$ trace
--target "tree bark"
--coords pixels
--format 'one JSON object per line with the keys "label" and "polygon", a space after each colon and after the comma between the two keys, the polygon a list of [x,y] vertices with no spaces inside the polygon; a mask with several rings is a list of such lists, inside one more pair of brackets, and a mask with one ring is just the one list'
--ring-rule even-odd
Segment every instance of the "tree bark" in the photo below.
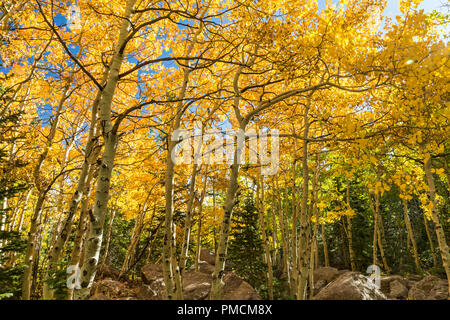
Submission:
{"label": "tree bark", "polygon": [[446,273],[449,286],[448,288],[450,297],[450,253],[448,245],[446,241],[445,234],[441,223],[439,219],[438,210],[438,204],[436,200],[436,192],[434,178],[431,171],[431,157],[427,157],[429,158],[425,158],[424,165],[424,169],[426,177],[428,188],[429,197],[432,204],[431,215],[433,221],[435,226],[435,230],[437,237],[442,259],[444,269]]}
{"label": "tree bark", "polygon": [[134,13],[134,7],[137,0],[128,0],[125,10],[124,17],[120,30],[118,42],[114,55],[111,61],[109,74],[99,104],[99,116],[104,144],[104,149],[99,171],[99,178],[97,182],[96,198],[94,207],[90,215],[90,220],[89,236],[86,243],[84,262],[81,272],[81,289],[75,291],[75,296],[77,300],[87,298],[94,279],[99,258],[102,240],[104,223],[109,197],[110,181],[113,169],[118,139],[116,128],[114,128],[111,119],[111,108],[113,96],[118,82],[120,69],[123,61],[127,38],[131,25],[131,18]]}
{"label": "tree bark", "polygon": [[412,245],[414,258],[417,271],[421,272],[422,270],[421,266],[420,265],[417,246],[413,232],[410,220],[408,214],[408,209],[406,197],[402,199],[404,211],[404,218],[406,227],[409,237],[409,239]]}

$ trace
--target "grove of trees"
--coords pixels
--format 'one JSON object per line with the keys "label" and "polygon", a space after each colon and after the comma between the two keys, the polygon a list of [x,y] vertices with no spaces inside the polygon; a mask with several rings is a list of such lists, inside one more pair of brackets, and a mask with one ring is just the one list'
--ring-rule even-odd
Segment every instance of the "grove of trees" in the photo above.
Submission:
{"label": "grove of trees", "polygon": [[[183,276],[188,267],[198,268],[199,252],[203,247],[217,253],[210,299],[222,299],[224,271],[228,263],[266,299],[310,299],[313,291],[313,271],[321,265],[364,272],[371,265],[379,265],[384,274],[432,274],[450,280],[450,137],[448,17],[436,11],[429,15],[419,8],[419,0],[399,0],[401,14],[394,17],[381,14],[387,5],[385,0],[340,0],[338,6],[327,0],[324,6],[313,0],[79,0],[75,1],[41,0],[3,1],[0,12],[0,299],[87,299],[98,269],[102,264],[117,268],[124,279],[139,277],[139,268],[148,263],[162,264],[167,299],[183,299]],[[217,148],[230,161],[219,164],[209,161],[217,134],[229,129],[258,132],[276,129],[280,134],[275,174],[264,174],[265,161],[250,162],[252,147],[263,149],[261,140],[232,141],[247,146],[245,155],[225,144]],[[203,161],[177,162],[172,158],[183,142],[199,143]],[[80,288],[66,289],[67,267],[80,268]],[[173,137],[178,131],[195,132],[202,124],[202,135]],[[268,152],[275,155],[274,136],[268,135]]]}

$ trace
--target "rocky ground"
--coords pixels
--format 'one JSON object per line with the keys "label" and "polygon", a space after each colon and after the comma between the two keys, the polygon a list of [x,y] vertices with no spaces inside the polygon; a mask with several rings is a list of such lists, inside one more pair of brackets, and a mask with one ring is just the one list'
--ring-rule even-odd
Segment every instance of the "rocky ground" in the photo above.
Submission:
{"label": "rocky ground", "polygon": [[[321,267],[314,271],[314,300],[444,300],[448,299],[448,281],[432,276],[421,277],[417,276],[412,276],[407,279],[398,275],[382,277],[380,282],[381,288],[377,287],[368,277],[360,273],[347,270],[340,270],[330,267]],[[161,265],[151,264],[144,266],[141,270],[141,279],[137,281],[118,281],[119,271],[106,266],[99,268],[97,279],[93,286],[91,300],[164,300],[164,284]],[[201,261],[198,272],[189,269],[185,272],[183,293],[186,300],[206,300],[210,293],[215,259],[213,255],[206,250],[201,251]],[[260,300],[259,294],[250,285],[234,273],[228,270],[224,277],[225,286],[223,300]]]}

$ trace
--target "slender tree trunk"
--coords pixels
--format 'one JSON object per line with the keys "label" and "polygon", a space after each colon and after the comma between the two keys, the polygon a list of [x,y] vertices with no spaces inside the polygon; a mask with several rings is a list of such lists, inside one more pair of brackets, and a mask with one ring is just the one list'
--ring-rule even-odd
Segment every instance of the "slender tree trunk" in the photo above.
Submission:
{"label": "slender tree trunk", "polygon": [[321,233],[323,245],[324,257],[324,264],[327,268],[328,267],[330,266],[328,250],[326,235],[325,230],[325,226],[323,222],[321,225]]}
{"label": "slender tree trunk", "polygon": [[[91,166],[89,172],[88,182],[85,186],[84,195],[81,205],[80,215],[78,225],[76,232],[70,259],[70,265],[79,268],[82,261],[82,248],[84,248],[84,245],[87,234],[88,228],[88,222],[89,200],[91,192],[91,187],[92,181],[94,174],[94,166]],[[74,289],[68,289],[68,300],[72,300]]]}
{"label": "slender tree trunk", "polygon": [[[352,272],[357,270],[356,263],[356,256],[353,247],[353,235],[352,230],[351,217],[347,216],[347,230],[348,242],[350,258],[351,268]],[[350,200],[350,183],[348,179],[347,181],[347,187],[346,194],[347,206],[350,210],[351,209]]]}
{"label": "slender tree trunk", "polygon": [[436,267],[437,265],[437,258],[435,253],[435,249],[433,241],[428,225],[428,221],[426,216],[425,214],[423,215],[425,228],[427,236],[429,243],[433,261],[433,267]]}
{"label": "slender tree trunk", "polygon": [[305,106],[304,117],[304,130],[303,153],[302,162],[303,180],[300,224],[299,249],[299,265],[298,267],[299,275],[297,291],[297,300],[305,300],[307,297],[307,286],[309,275],[309,264],[310,236],[310,219],[311,221],[310,213],[308,209],[309,183],[308,151],[308,139],[310,123],[309,122],[309,110],[311,103],[311,96],[309,96]]}
{"label": "slender tree trunk", "polygon": [[272,219],[272,245],[273,249],[272,264],[273,266],[277,265],[278,261],[278,229],[276,217],[276,201],[274,196],[273,195],[272,202],[272,211],[271,215]]}
{"label": "slender tree trunk", "polygon": [[[279,219],[281,228],[281,235],[283,255],[282,259],[283,265],[283,270],[286,275],[289,285],[291,280],[290,278],[289,261],[289,239],[288,232],[287,213],[287,209],[283,214],[283,207],[281,197],[279,197],[278,200]],[[276,180],[276,186],[277,190],[281,193],[279,185],[278,177],[277,175]],[[286,199],[287,203],[287,188],[285,193]]]}
{"label": "slender tree trunk", "polygon": [[48,155],[51,146],[56,135],[63,106],[68,96],[71,80],[66,85],[59,101],[54,120],[51,125],[49,136],[47,138],[46,145],[43,151],[40,155],[36,165],[33,170],[33,174],[36,188],[38,192],[38,198],[30,224],[30,229],[28,239],[27,248],[25,256],[25,268],[22,285],[22,300],[30,300],[31,281],[35,250],[39,236],[38,232],[39,230],[39,222],[41,218],[42,211],[46,196],[51,186],[42,184],[40,171]]}
{"label": "slender tree trunk", "polygon": [[264,195],[265,197],[264,188],[264,179],[262,175],[258,184],[258,189],[260,189],[260,197],[258,190],[257,194],[259,202],[258,208],[259,214],[259,222],[261,230],[262,238],[265,254],[265,261],[268,269],[266,274],[267,278],[267,282],[268,296],[269,300],[273,300],[274,297],[273,292],[273,269],[271,257],[270,252],[270,244],[267,237],[266,230],[265,216]]}
{"label": "slender tree trunk", "polygon": [[[239,148],[236,148],[234,156],[234,162],[231,168],[231,173],[224,206],[224,215],[222,221],[218,246],[215,264],[215,269],[213,274],[213,278],[210,299],[213,300],[217,300],[221,299],[224,284],[223,280],[225,265],[227,254],[228,241],[233,210],[235,203],[235,197],[238,187],[238,179],[240,166],[239,161],[241,157]],[[245,132],[245,127],[241,128]]]}
{"label": "slender tree trunk", "polygon": [[134,13],[134,7],[137,0],[128,0],[126,6],[123,21],[120,30],[118,44],[111,61],[109,74],[99,104],[99,116],[104,144],[104,149],[99,171],[99,178],[97,182],[96,198],[95,203],[90,219],[89,237],[87,239],[83,266],[81,272],[81,289],[75,291],[76,299],[85,299],[89,294],[90,288],[93,282],[98,264],[103,234],[103,230],[105,218],[109,197],[110,181],[112,173],[118,140],[117,132],[117,128],[114,128],[111,119],[111,108],[113,96],[119,79],[119,73],[124,57],[124,53],[131,24],[131,18]]}
{"label": "slender tree trunk", "polygon": [[106,242],[105,244],[103,257],[101,263],[101,265],[103,265],[107,264],[109,253],[109,249],[111,241],[112,229],[116,213],[116,210],[112,208],[111,213],[110,220],[108,226],[107,234],[106,238]]}
{"label": "slender tree trunk", "polygon": [[[369,204],[371,208],[373,215],[374,227],[373,236],[373,240],[372,247],[373,245],[372,259],[372,263],[373,265],[377,265],[377,240],[378,228],[377,224],[378,224],[377,212],[373,205],[372,197],[370,193],[368,195]],[[376,200],[377,199],[379,197],[375,196]]]}
{"label": "slender tree trunk", "polygon": [[310,261],[309,279],[310,281],[310,297],[312,298],[314,295],[314,270],[317,263],[317,251],[318,251],[317,247],[318,227],[318,211],[317,207],[318,199],[318,189],[317,191],[320,169],[320,154],[318,154],[316,160],[316,166],[314,172],[313,181],[313,185],[311,199],[311,212],[315,219],[312,239]]}
{"label": "slender tree trunk", "polygon": [[299,250],[298,239],[298,204],[296,198],[297,193],[296,180],[296,161],[294,160],[292,167],[292,221],[291,238],[290,245],[291,243],[290,254],[291,258],[290,259],[292,265],[291,276],[291,295],[296,297],[298,288],[298,276],[299,278],[298,269]]}
{"label": "slender tree trunk", "polygon": [[412,245],[414,257],[415,262],[417,270],[421,273],[422,269],[420,265],[419,259],[417,246],[413,232],[410,220],[408,214],[408,209],[407,202],[406,198],[403,198],[404,218],[406,227],[409,237],[409,239]]}
{"label": "slender tree trunk", "polygon": [[186,265],[186,262],[189,256],[189,249],[191,230],[191,223],[192,219],[193,207],[195,199],[195,195],[196,179],[198,171],[198,166],[195,162],[192,169],[191,178],[189,189],[189,198],[187,206],[187,210],[185,220],[183,239],[180,258],[179,265],[181,276],[181,283],[183,288],[183,281],[184,273]]}
{"label": "slender tree trunk", "polygon": [[41,218],[45,196],[40,194],[38,197],[35,207],[33,215],[30,222],[30,228],[28,236],[28,240],[27,249],[25,255],[25,268],[22,285],[22,300],[29,300],[31,295],[32,273],[33,266],[35,259],[35,254],[39,236],[38,234],[39,226],[39,222]]}
{"label": "slender tree trunk", "polygon": [[[198,227],[196,243],[196,249],[194,267],[194,269],[197,273],[199,270],[200,253],[201,247],[201,242],[202,222],[203,202],[206,194],[207,182],[208,173],[206,169],[202,192],[199,203],[198,223]],[[213,213],[215,210],[215,186],[213,182]]]}
{"label": "slender tree trunk", "polygon": [[431,171],[431,157],[427,157],[429,158],[425,158],[424,165],[424,169],[426,177],[428,188],[429,197],[432,204],[431,215],[434,224],[440,250],[444,269],[446,273],[449,285],[448,289],[450,298],[450,253],[448,245],[446,241],[445,234],[441,223],[439,219],[438,210],[438,204],[436,200],[436,192],[434,178]]}

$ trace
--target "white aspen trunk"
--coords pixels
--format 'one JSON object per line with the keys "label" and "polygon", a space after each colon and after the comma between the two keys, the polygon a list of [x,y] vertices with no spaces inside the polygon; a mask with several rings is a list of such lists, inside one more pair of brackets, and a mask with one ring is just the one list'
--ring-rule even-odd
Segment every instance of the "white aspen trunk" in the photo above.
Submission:
{"label": "white aspen trunk", "polygon": [[330,266],[328,250],[327,241],[326,237],[325,226],[323,222],[321,225],[321,233],[323,246],[324,256],[324,264],[327,268],[328,267]]}
{"label": "white aspen trunk", "polygon": [[[278,197],[278,207],[280,226],[283,255],[282,258],[283,267],[283,271],[287,278],[289,285],[291,280],[290,278],[289,263],[289,238],[288,234],[287,211],[283,213],[283,208],[282,201],[281,197]],[[275,180],[276,184],[276,188],[281,196],[281,191],[279,185],[279,180],[278,174]],[[285,193],[286,197],[286,203],[287,201],[287,188]]]}
{"label": "white aspen trunk", "polygon": [[427,157],[424,162],[424,169],[426,177],[428,188],[429,197],[431,202],[433,206],[431,212],[431,216],[435,226],[435,230],[437,237],[442,259],[444,269],[446,273],[449,286],[448,288],[449,292],[449,300],[450,298],[450,253],[443,228],[441,223],[439,219],[438,210],[438,204],[436,200],[436,192],[434,178],[431,171],[431,157]]}
{"label": "white aspen trunk", "polygon": [[110,70],[106,84],[103,90],[99,105],[99,116],[104,144],[104,150],[99,171],[99,177],[97,183],[96,198],[94,207],[90,216],[89,236],[86,242],[85,255],[83,265],[81,272],[81,289],[75,291],[75,297],[77,300],[87,298],[95,276],[100,254],[105,217],[109,198],[110,181],[113,169],[118,139],[117,132],[114,130],[111,119],[111,108],[113,96],[119,79],[119,73],[123,60],[127,37],[131,27],[131,18],[134,13],[134,7],[137,0],[128,0],[126,5],[116,50],[110,64]]}
{"label": "white aspen trunk", "polygon": [[268,269],[266,274],[267,278],[267,285],[269,301],[274,299],[273,290],[273,270],[271,257],[270,252],[270,244],[268,240],[266,232],[265,211],[264,200],[265,202],[264,183],[264,179],[262,175],[260,178],[260,183],[258,183],[258,187],[261,191],[261,197],[258,196],[259,200],[259,204],[258,208],[259,214],[259,222],[261,230],[262,238],[265,254],[265,261]]}
{"label": "white aspen trunk", "polygon": [[111,214],[109,223],[106,237],[106,241],[104,251],[103,258],[100,264],[103,265],[104,265],[108,262],[107,261],[109,254],[109,248],[111,240],[112,230],[112,228],[114,221],[116,213],[116,210],[112,209],[114,210],[111,210]]}
{"label": "white aspen trunk", "polygon": [[[372,263],[373,265],[377,265],[377,240],[378,228],[377,224],[378,224],[377,212],[373,205],[373,202],[371,197],[371,193],[369,193],[368,196],[369,204],[373,214],[374,228],[373,235],[373,239],[372,243],[373,247],[372,258]],[[376,200],[377,199],[379,197],[375,196]]]}
{"label": "white aspen trunk", "polygon": [[[165,223],[165,233],[163,245],[163,272],[167,299],[171,301],[174,297],[179,300],[183,299],[182,275],[175,256],[175,250],[169,240],[173,235],[173,231],[171,227],[173,223],[173,193],[174,165],[172,159],[172,155],[178,142],[172,141],[172,133],[180,128],[181,124],[181,120],[184,112],[184,101],[186,94],[190,74],[193,69],[187,67],[183,67],[183,82],[177,97],[178,102],[176,108],[176,113],[173,125],[167,137],[168,143],[168,151],[166,157],[165,197],[166,202]],[[195,33],[193,38],[186,49],[185,56],[189,57],[192,53],[198,37],[204,29],[202,23]],[[204,7],[200,13],[200,17],[204,17],[209,7]]]}
{"label": "white aspen trunk", "polygon": [[292,222],[290,256],[291,268],[292,266],[291,275],[291,295],[296,297],[298,288],[298,261],[299,257],[298,234],[298,205],[296,199],[297,190],[296,183],[296,162],[294,159],[292,170]]}
{"label": "white aspen trunk", "polygon": [[[241,158],[243,150],[241,149],[240,142],[237,141],[233,159],[233,163],[230,168],[231,172],[224,205],[224,214],[222,220],[217,251],[210,296],[210,300],[218,300],[222,298],[224,284],[223,280],[225,269],[231,220],[236,199],[236,193],[239,187],[238,182]],[[241,98],[238,86],[239,78],[243,70],[242,64],[238,69],[234,76],[233,81],[234,96],[233,107],[236,117],[239,123],[239,129],[244,133],[250,120],[248,117],[243,118],[240,112],[239,105]],[[251,66],[254,62],[257,55],[253,55],[248,64]],[[257,45],[255,48],[255,54],[257,50]]]}
{"label": "white aspen trunk", "polygon": [[303,153],[302,164],[303,176],[303,180],[301,210],[300,224],[299,247],[299,267],[298,265],[299,275],[297,293],[297,300],[305,300],[307,297],[307,285],[309,274],[309,253],[310,247],[309,242],[310,234],[310,213],[307,208],[309,191],[309,178],[308,155],[308,139],[310,123],[309,122],[309,110],[311,103],[311,96],[309,96],[305,106],[304,117],[304,130]]}
{"label": "white aspen trunk", "polygon": [[[349,252],[350,258],[351,268],[352,272],[357,270],[356,263],[356,256],[353,247],[353,237],[352,228],[351,217],[348,216],[346,217],[347,221],[347,232],[348,240]],[[346,197],[347,206],[350,210],[351,209],[350,200],[350,182],[351,181],[347,180]]]}
{"label": "white aspen trunk", "polygon": [[428,225],[428,221],[426,216],[424,213],[423,217],[424,219],[424,223],[428,241],[429,241],[430,249],[432,255],[433,263],[433,267],[436,267],[437,265],[437,258],[435,253],[435,249],[433,241]]}
{"label": "white aspen trunk", "polygon": [[[91,189],[92,182],[94,175],[95,167],[92,165],[89,170],[88,181],[85,186],[84,195],[81,204],[80,216],[79,218],[78,227],[76,231],[72,250],[70,260],[70,265],[73,266],[79,267],[81,262],[82,254],[82,249],[84,246],[84,242],[87,235],[88,227],[88,211],[89,201],[91,193],[92,187]],[[72,300],[74,289],[68,289],[68,300]]]}
{"label": "white aspen trunk", "polygon": [[422,269],[420,265],[417,246],[413,232],[410,220],[408,214],[408,209],[406,197],[402,199],[403,204],[404,214],[404,218],[406,227],[409,237],[409,239],[412,245],[414,258],[417,270],[421,273]]}
{"label": "white aspen trunk", "polygon": [[[194,269],[197,273],[199,270],[200,252],[201,248],[201,243],[202,221],[203,203],[206,193],[206,192],[208,172],[206,169],[205,174],[205,176],[204,180],[202,193],[200,198],[199,207],[198,220],[199,218],[198,225],[198,229],[196,243],[196,249],[194,267]],[[213,213],[215,210],[215,186],[213,182]]]}
{"label": "white aspen trunk", "polygon": [[183,279],[187,258],[188,260],[191,229],[192,214],[195,197],[195,190],[196,178],[198,170],[198,166],[195,162],[192,169],[191,178],[189,189],[189,198],[187,206],[187,210],[185,220],[183,240],[181,248],[181,252],[179,264],[179,267],[181,275],[181,287],[183,287]]}
{"label": "white aspen trunk", "polygon": [[320,155],[317,155],[316,166],[314,171],[312,192],[311,199],[312,214],[315,218],[312,240],[310,256],[310,268],[309,273],[310,297],[312,298],[314,294],[314,270],[317,263],[317,247],[318,225],[318,212],[317,208],[318,192],[317,187],[319,178],[320,162]]}
{"label": "white aspen trunk", "polygon": [[273,197],[272,202],[272,214],[271,212],[272,218],[272,243],[273,251],[272,262],[272,266],[273,266],[277,265],[278,259],[278,227],[276,217],[276,211],[275,206],[276,208],[276,202],[275,197]]}
{"label": "white aspen trunk", "polygon": [[51,186],[43,186],[41,180],[40,171],[48,155],[50,147],[52,144],[58,128],[63,106],[68,96],[71,79],[66,85],[63,92],[56,111],[55,112],[55,117],[51,125],[49,136],[48,135],[46,145],[43,151],[40,155],[37,163],[33,171],[34,183],[38,192],[38,199],[36,203],[33,215],[30,222],[30,230],[28,234],[28,238],[27,247],[25,255],[25,269],[22,284],[22,300],[30,300],[31,281],[35,250],[39,236],[38,234],[42,211],[43,206],[45,202],[47,193]]}

